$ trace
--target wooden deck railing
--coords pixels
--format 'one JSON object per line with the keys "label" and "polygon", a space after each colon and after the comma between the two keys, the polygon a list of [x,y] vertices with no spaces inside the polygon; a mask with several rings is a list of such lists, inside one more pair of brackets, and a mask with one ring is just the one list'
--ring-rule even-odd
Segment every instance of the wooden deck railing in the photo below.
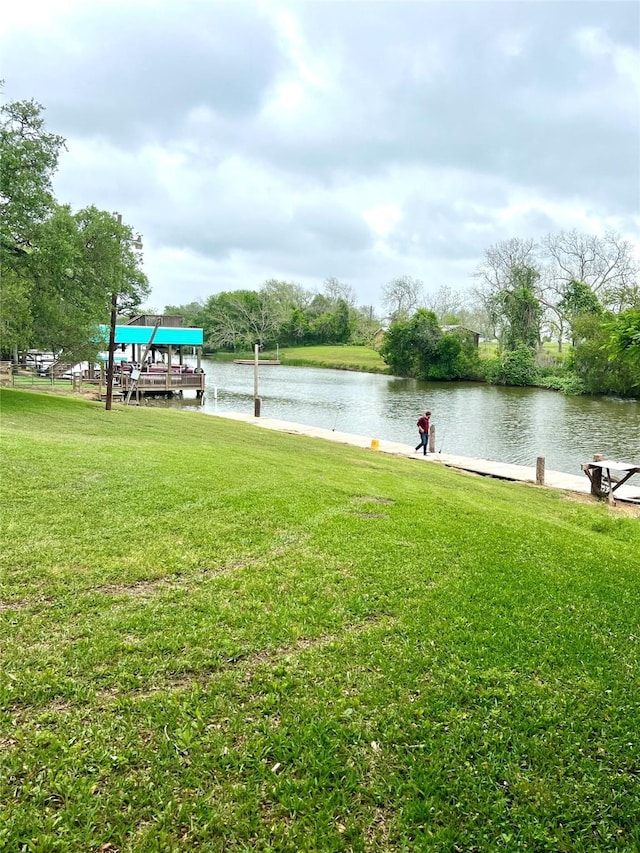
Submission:
{"label": "wooden deck railing", "polygon": [[[159,392],[166,391],[195,390],[205,392],[205,373],[183,373],[175,372],[153,373],[141,372],[135,387],[139,392],[150,391],[155,391]],[[130,374],[124,373],[121,378],[121,388],[126,393],[133,385]]]}

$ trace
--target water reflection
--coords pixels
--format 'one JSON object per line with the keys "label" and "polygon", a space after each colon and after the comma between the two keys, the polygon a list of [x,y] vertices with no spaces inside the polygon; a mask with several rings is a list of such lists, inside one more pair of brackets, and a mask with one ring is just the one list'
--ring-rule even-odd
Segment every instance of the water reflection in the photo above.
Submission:
{"label": "water reflection", "polygon": [[[581,463],[591,459],[594,453],[621,460],[640,461],[640,402],[603,398],[569,397],[543,389],[494,387],[470,383],[429,383],[380,375],[299,367],[261,366],[259,380],[263,416],[415,445],[417,441],[416,421],[419,414],[429,408],[436,428],[436,450],[468,456],[534,466],[536,457],[545,456],[548,469],[579,474]],[[236,411],[253,414],[253,366],[203,360],[208,386],[203,407],[191,398],[173,404],[210,413]]]}

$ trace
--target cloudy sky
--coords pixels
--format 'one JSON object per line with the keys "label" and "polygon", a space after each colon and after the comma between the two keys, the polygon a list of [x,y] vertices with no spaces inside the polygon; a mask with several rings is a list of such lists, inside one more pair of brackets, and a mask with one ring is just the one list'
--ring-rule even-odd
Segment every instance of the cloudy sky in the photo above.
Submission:
{"label": "cloudy sky", "polygon": [[45,106],[47,126],[67,139],[55,185],[58,200],[79,208],[89,204],[122,213],[125,221],[143,233],[145,269],[153,286],[148,308],[185,303],[222,290],[257,287],[273,276],[319,290],[331,275],[353,286],[360,304],[380,304],[383,283],[406,274],[423,280],[428,293],[444,285],[466,289],[486,247],[509,237],[536,237],[571,228],[598,234],[611,227],[635,242],[640,234],[640,5],[634,2],[572,0],[404,2],[393,0],[254,0],[126,0],[22,0],[0,16],[0,53],[5,100],[33,98]]}

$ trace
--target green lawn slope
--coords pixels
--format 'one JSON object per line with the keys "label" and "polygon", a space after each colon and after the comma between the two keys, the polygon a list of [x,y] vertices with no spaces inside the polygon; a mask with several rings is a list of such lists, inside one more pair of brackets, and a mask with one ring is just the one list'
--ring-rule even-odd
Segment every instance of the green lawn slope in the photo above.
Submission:
{"label": "green lawn slope", "polygon": [[370,347],[349,345],[316,345],[318,346],[288,347],[280,351],[280,356],[283,364],[300,365],[351,370],[374,373],[388,373],[389,369],[377,350]]}
{"label": "green lawn slope", "polygon": [[[274,359],[279,358],[283,364],[291,366],[303,366],[339,369],[375,373],[388,373],[389,369],[377,351],[371,347],[355,345],[317,345],[313,346],[287,347],[260,352],[260,359]],[[214,360],[223,361],[231,361],[235,359],[252,359],[255,354],[250,351],[230,353],[218,352],[211,356]]]}
{"label": "green lawn slope", "polygon": [[580,851],[640,850],[639,520],[596,504],[575,502],[559,492],[478,478],[416,461],[274,432],[195,413],[118,406],[109,414],[97,403],[26,391],[2,392],[2,513],[0,583],[0,850],[23,851]]}

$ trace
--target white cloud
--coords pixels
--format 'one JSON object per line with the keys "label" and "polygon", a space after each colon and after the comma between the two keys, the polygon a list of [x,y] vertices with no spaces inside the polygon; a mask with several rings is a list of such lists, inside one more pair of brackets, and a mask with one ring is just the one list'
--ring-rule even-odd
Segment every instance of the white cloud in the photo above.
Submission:
{"label": "white cloud", "polygon": [[402,218],[402,211],[401,207],[393,203],[386,203],[368,209],[363,212],[363,217],[371,229],[378,235],[385,238],[396,226]]}
{"label": "white cloud", "polygon": [[526,30],[514,30],[510,29],[498,34],[496,41],[497,49],[506,57],[510,59],[514,59],[523,55],[526,51],[528,47],[530,39],[530,33]]}
{"label": "white cloud", "polygon": [[[614,71],[620,84],[629,88],[635,96],[635,107],[636,119],[640,114],[640,103],[638,99],[640,95],[640,49],[617,43],[613,40],[603,28],[597,27],[586,27],[578,30],[575,35],[575,41],[584,56],[593,60],[604,60]],[[640,37],[636,42],[640,42]]]}
{"label": "white cloud", "polygon": [[444,283],[464,288],[487,246],[508,236],[538,237],[550,230],[577,228],[599,233],[612,227],[635,239],[640,230],[638,7],[633,3],[405,3],[385,2],[301,3],[278,0],[231,2],[196,0],[130,3],[25,0],[2,13],[0,35],[7,99],[33,97],[47,106],[46,124],[69,140],[55,184],[59,199],[79,208],[89,204],[122,212],[126,221],[144,234],[145,264],[153,289],[151,304],[187,302],[220,290],[258,286],[273,275],[317,288],[332,274],[354,286],[361,301],[376,304],[385,281],[405,273],[423,279],[429,291]]}

